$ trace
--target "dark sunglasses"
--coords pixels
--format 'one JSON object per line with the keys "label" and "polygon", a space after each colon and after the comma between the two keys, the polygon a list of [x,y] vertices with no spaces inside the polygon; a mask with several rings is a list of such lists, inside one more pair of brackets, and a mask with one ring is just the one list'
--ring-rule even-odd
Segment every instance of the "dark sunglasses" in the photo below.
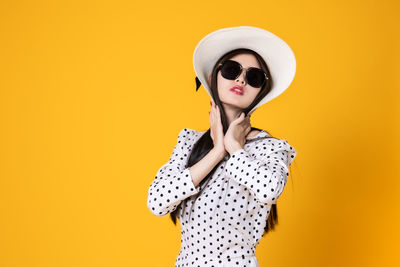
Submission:
{"label": "dark sunglasses", "polygon": [[[218,67],[221,71],[221,75],[225,78],[231,80],[233,80],[240,76],[244,68],[243,68],[241,64],[235,61],[231,60],[225,60],[225,61],[218,66]],[[266,79],[269,79],[264,71],[258,68],[252,67],[248,68],[247,68],[246,72],[245,77],[246,82],[251,86],[257,88],[262,87],[266,81]]]}

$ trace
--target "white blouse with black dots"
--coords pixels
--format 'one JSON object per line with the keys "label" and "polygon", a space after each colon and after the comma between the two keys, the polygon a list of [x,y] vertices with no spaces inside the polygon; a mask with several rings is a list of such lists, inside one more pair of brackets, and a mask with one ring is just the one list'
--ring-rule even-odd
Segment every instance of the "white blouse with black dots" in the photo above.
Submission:
{"label": "white blouse with black dots", "polygon": [[185,128],[180,131],[177,143],[168,162],[159,169],[154,180],[149,187],[147,205],[150,211],[155,215],[160,217],[170,213],[178,208],[178,218],[181,225],[181,249],[175,263],[175,267],[188,266],[239,266],[243,267],[258,266],[255,250],[264,232],[271,205],[275,203],[281,194],[287,182],[289,172],[288,168],[296,156],[296,151],[285,139],[265,138],[269,136],[263,129],[255,136],[249,138],[243,148],[236,151],[219,163],[217,168],[212,177],[204,184],[195,187],[186,165],[194,143],[206,132],[198,132],[191,129]]}

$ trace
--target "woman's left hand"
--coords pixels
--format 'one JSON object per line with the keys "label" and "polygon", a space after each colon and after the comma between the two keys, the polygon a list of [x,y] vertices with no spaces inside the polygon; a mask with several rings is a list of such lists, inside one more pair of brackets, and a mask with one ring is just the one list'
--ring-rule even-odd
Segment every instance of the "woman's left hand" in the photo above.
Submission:
{"label": "woman's left hand", "polygon": [[246,137],[251,130],[250,120],[250,116],[245,116],[243,111],[238,118],[231,122],[227,131],[225,134],[224,139],[224,145],[227,152],[231,155],[236,151],[239,149],[243,148],[244,145],[246,141]]}

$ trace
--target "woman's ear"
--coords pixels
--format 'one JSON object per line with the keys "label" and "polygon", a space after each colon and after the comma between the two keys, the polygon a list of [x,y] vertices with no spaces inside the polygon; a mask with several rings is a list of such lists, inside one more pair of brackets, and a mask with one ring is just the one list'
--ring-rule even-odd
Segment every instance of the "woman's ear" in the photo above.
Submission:
{"label": "woman's ear", "polygon": [[209,74],[208,77],[208,84],[210,88],[211,86],[211,74]]}

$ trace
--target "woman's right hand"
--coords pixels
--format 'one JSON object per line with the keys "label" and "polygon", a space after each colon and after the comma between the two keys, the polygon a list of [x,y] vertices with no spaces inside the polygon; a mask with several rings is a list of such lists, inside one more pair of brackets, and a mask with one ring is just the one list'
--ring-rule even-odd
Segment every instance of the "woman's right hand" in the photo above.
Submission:
{"label": "woman's right hand", "polygon": [[224,136],[220,113],[218,106],[211,101],[211,110],[209,114],[210,124],[210,134],[214,144],[214,149],[219,152],[220,152],[222,157],[224,157],[228,153],[225,149],[224,142]]}

